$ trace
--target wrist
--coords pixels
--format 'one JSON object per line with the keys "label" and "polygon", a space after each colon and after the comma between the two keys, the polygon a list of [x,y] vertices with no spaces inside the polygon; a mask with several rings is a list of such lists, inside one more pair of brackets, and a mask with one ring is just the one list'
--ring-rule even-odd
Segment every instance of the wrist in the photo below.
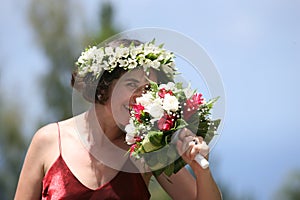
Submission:
{"label": "wrist", "polygon": [[200,164],[195,161],[192,161],[194,162],[190,164],[190,166],[194,173],[196,177],[201,176],[203,176],[205,174],[210,174],[210,168],[208,167],[204,169],[200,166]]}

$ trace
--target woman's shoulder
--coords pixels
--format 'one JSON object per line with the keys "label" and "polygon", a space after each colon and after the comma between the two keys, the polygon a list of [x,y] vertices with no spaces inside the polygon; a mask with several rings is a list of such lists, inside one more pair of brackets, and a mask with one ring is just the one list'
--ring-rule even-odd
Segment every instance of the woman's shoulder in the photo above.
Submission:
{"label": "woman's shoulder", "polygon": [[54,133],[58,134],[57,133],[58,131],[58,127],[57,123],[50,123],[48,124],[43,126],[37,130],[33,137],[33,141],[44,142],[48,143],[52,141],[53,139]]}
{"label": "woman's shoulder", "polygon": [[[35,152],[41,156],[44,157],[44,155],[48,155],[46,157],[52,158],[50,157],[56,158],[59,153],[59,145],[60,141],[59,141],[61,137],[65,137],[66,133],[65,128],[71,126],[73,119],[74,118],[69,119],[53,123],[50,123],[43,126],[38,129],[33,136],[30,147],[31,148],[33,152]],[[52,159],[48,160],[51,162]]]}
{"label": "woman's shoulder", "polygon": [[33,140],[49,143],[56,141],[58,140],[59,134],[63,134],[64,130],[67,129],[74,128],[75,118],[77,118],[77,116],[70,118],[60,121],[52,123],[47,124],[38,129],[34,135]]}
{"label": "woman's shoulder", "polygon": [[50,147],[54,145],[58,140],[58,127],[57,123],[50,123],[48,124],[43,126],[36,131],[31,141],[31,145],[30,145],[32,150],[41,154],[46,153],[47,150],[51,149]]}

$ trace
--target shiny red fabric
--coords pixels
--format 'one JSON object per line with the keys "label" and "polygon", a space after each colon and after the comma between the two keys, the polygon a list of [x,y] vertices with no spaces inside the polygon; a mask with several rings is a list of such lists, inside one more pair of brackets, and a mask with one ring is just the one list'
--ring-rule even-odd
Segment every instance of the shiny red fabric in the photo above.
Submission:
{"label": "shiny red fabric", "polygon": [[103,200],[101,199],[120,200],[122,199],[127,200],[142,200],[150,198],[150,194],[146,185],[140,173],[130,173],[122,171],[119,171],[115,177],[109,182],[105,184],[94,190],[87,187],[80,182],[74,175],[68,167],[60,153],[59,157],[57,159],[48,171],[43,179],[42,200]]}

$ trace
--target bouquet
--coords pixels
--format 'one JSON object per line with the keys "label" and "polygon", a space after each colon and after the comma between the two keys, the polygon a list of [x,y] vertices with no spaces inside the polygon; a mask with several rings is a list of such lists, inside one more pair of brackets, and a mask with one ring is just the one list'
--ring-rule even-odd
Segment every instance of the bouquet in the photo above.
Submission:
{"label": "bouquet", "polygon": [[215,134],[221,120],[212,120],[210,116],[210,112],[214,104],[218,98],[213,98],[207,102],[201,94],[190,88],[190,85],[184,89],[182,83],[169,82],[166,84],[158,84],[154,82],[150,82],[144,89],[141,95],[135,99],[135,103],[130,106],[130,117],[129,124],[125,126],[126,136],[126,142],[130,147],[129,152],[131,156],[137,159],[144,159],[145,162],[155,175],[159,175],[163,172],[168,176],[179,171],[186,164],[177,152],[176,145],[173,141],[174,136],[177,131],[185,127],[189,129],[198,136],[203,137],[205,142],[209,143]]}

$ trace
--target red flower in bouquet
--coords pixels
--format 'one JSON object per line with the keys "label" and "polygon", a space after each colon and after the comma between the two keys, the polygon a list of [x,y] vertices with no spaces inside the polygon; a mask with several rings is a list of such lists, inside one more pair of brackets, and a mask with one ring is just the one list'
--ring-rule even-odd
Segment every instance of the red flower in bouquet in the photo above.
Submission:
{"label": "red flower in bouquet", "polygon": [[136,119],[140,122],[142,122],[141,117],[143,113],[144,109],[144,106],[140,104],[135,104],[133,105],[132,106],[132,110],[134,111],[134,115]]}
{"label": "red flower in bouquet", "polygon": [[158,93],[158,94],[160,98],[164,98],[166,94],[174,95],[172,94],[174,93],[170,90],[166,90],[165,88],[163,88],[159,90]]}
{"label": "red flower in bouquet", "polygon": [[129,150],[130,154],[131,156],[133,152],[134,153],[139,147],[139,145],[137,144],[133,144],[130,148]]}
{"label": "red flower in bouquet", "polygon": [[172,127],[173,129],[174,124],[174,120],[175,121],[172,116],[168,115],[169,114],[164,114],[164,115],[159,121],[158,119],[157,126],[158,124],[158,129],[164,131],[169,131]]}
{"label": "red flower in bouquet", "polygon": [[183,112],[184,118],[186,120],[190,119],[191,116],[196,113],[200,105],[204,104],[204,99],[200,93],[195,93],[192,97],[186,100]]}

